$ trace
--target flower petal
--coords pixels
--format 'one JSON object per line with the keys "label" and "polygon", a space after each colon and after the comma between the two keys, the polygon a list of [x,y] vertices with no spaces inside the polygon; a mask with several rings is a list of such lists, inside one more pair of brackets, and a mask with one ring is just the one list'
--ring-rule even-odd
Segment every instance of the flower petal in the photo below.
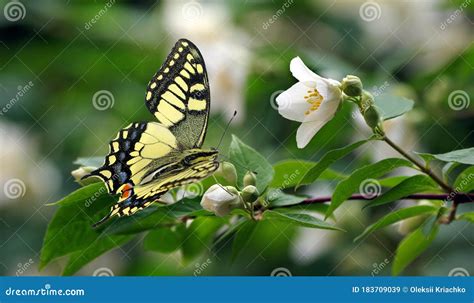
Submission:
{"label": "flower petal", "polygon": [[308,90],[315,87],[315,82],[298,82],[291,87],[287,90],[282,93],[276,98],[276,102],[278,106],[278,110],[280,114],[285,118],[294,121],[303,122],[305,118],[305,113],[308,109],[310,105],[306,101],[304,97],[307,93]]}
{"label": "flower petal", "polygon": [[318,81],[322,79],[322,77],[321,77],[310,70],[303,62],[300,57],[296,57],[291,60],[290,65],[290,70],[295,78],[302,82],[309,81]]}
{"label": "flower petal", "polygon": [[321,104],[320,108],[306,117],[311,117],[311,120],[304,121],[300,126],[297,131],[296,139],[298,148],[304,148],[318,131],[329,121],[333,118],[339,106],[339,102],[327,102],[322,104]]}

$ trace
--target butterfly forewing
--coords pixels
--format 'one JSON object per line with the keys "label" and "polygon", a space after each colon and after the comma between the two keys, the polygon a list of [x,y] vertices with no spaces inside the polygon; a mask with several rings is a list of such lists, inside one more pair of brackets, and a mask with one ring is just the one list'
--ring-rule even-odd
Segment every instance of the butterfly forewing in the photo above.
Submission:
{"label": "butterfly forewing", "polygon": [[185,39],[181,39],[175,45],[163,65],[148,84],[147,90],[145,98],[147,107],[150,111],[161,123],[170,128],[176,136],[180,144],[185,148],[200,147],[203,143],[207,127],[210,98],[209,85],[204,61],[197,47],[191,42]]}

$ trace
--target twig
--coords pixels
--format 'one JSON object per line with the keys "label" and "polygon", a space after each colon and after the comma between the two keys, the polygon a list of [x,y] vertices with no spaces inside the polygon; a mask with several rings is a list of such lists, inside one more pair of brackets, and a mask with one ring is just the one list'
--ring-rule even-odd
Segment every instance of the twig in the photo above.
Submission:
{"label": "twig", "polygon": [[447,192],[453,192],[453,189],[432,171],[420,162],[405,151],[395,143],[386,136],[383,136],[382,139],[394,149],[402,155],[407,159],[418,167],[421,171],[425,173],[429,176],[441,187]]}

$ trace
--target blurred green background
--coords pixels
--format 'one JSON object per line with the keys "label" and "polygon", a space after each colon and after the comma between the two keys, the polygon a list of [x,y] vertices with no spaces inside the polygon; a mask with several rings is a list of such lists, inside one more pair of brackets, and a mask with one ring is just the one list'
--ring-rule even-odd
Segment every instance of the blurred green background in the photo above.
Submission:
{"label": "blurred green background", "polygon": [[[2,110],[0,114],[0,229],[0,274],[5,275],[60,274],[61,260],[39,273],[36,268],[45,228],[54,211],[54,206],[46,206],[79,187],[70,175],[76,157],[106,155],[108,142],[118,130],[133,121],[149,121],[154,119],[144,105],[145,87],[177,39],[184,37],[194,42],[203,52],[210,78],[212,114],[205,146],[216,146],[233,111],[239,111],[230,131],[263,154],[273,163],[285,159],[318,160],[324,152],[367,136],[370,132],[349,104],[302,150],[296,148],[295,133],[298,124],[279,117],[274,98],[295,82],[289,71],[289,61],[299,55],[315,72],[339,80],[347,74],[358,75],[375,95],[388,92],[415,99],[415,109],[406,115],[388,122],[386,126],[389,135],[405,149],[438,153],[474,146],[474,106],[471,97],[474,93],[474,10],[470,2],[454,1],[264,1],[45,1],[1,1],[0,30],[0,93]],[[81,270],[78,274],[91,275],[97,268],[108,267],[117,275],[268,275],[275,269],[284,267],[294,275],[388,275],[394,251],[403,234],[398,227],[389,228],[356,245],[352,241],[365,227],[391,209],[361,210],[362,202],[349,202],[337,212],[339,223],[348,233],[289,227],[275,223],[262,224],[255,239],[234,264],[229,264],[230,244],[226,242],[196,263],[183,265],[179,255],[144,252],[139,239],[102,256]],[[462,267],[474,274],[472,259],[474,237],[464,221],[444,227],[430,249],[406,271],[413,275],[447,275],[453,268]],[[336,171],[349,172],[365,163],[399,155],[375,142],[335,166]],[[330,193],[335,184],[319,182],[301,191],[314,196]],[[450,102],[452,93],[464,94],[461,103]],[[227,133],[221,148],[224,160],[230,137]],[[414,202],[402,201],[398,205],[406,205]]]}

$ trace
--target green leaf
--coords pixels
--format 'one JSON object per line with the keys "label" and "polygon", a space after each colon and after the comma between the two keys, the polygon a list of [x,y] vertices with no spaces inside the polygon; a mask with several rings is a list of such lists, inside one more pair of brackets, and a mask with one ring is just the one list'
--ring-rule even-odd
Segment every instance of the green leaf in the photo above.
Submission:
{"label": "green leaf", "polygon": [[459,192],[469,193],[470,192],[474,190],[474,166],[470,166],[463,171],[459,174],[454,182],[454,189]]}
{"label": "green leaf", "polygon": [[236,167],[238,179],[238,184],[241,188],[243,185],[243,178],[248,169],[257,173],[257,182],[256,186],[260,193],[263,193],[265,189],[273,178],[274,171],[272,167],[265,158],[254,149],[240,141],[235,135],[233,135],[229,153],[230,160]]}
{"label": "green leaf", "polygon": [[442,169],[442,174],[444,179],[448,184],[449,182],[449,176],[452,171],[461,164],[459,163],[453,162],[449,162],[445,164]]}
{"label": "green leaf", "polygon": [[405,197],[412,194],[417,193],[428,191],[439,191],[439,188],[433,180],[429,177],[425,175],[414,175],[405,180],[401,182],[397,185],[368,203],[365,207],[372,207],[381,205],[395,201]]}
{"label": "green leaf", "polygon": [[379,182],[382,187],[393,187],[397,185],[401,182],[409,178],[409,176],[394,176],[385,178],[379,180]]}
{"label": "green leaf", "polygon": [[56,203],[59,207],[49,224],[45,235],[41,252],[39,269],[43,268],[50,262],[59,257],[71,254],[69,262],[64,270],[64,274],[72,274],[94,258],[108,250],[131,239],[130,237],[125,237],[117,235],[111,235],[105,232],[92,228],[92,224],[96,222],[108,213],[111,205],[116,202],[116,198],[106,193],[108,192],[101,189],[105,188],[99,184],[91,184],[76,191],[60,201]]}
{"label": "green leaf", "polygon": [[144,237],[143,244],[145,249],[159,252],[164,253],[170,253],[175,251],[181,247],[183,240],[183,232],[184,224],[180,224],[175,231],[172,228],[168,227],[159,228],[151,231]]}
{"label": "green leaf", "polygon": [[305,197],[298,196],[287,194],[278,189],[270,189],[267,195],[267,199],[270,208],[273,207],[279,207],[292,205],[297,204],[301,202],[307,198]]}
{"label": "green leaf", "polygon": [[85,265],[101,255],[106,252],[114,248],[122,245],[130,241],[134,236],[116,236],[112,237],[105,235],[99,237],[92,242],[87,248],[77,251],[71,254],[67,263],[63,270],[62,275],[67,276],[72,275],[82,268]]}
{"label": "green leaf", "polygon": [[112,196],[108,195],[107,190],[104,184],[102,182],[98,183],[95,183],[84,186],[73,192],[69,194],[69,195],[58,201],[53,203],[47,204],[48,206],[57,205],[65,205],[78,203],[78,201],[83,201],[85,206],[86,206],[95,202],[95,198],[96,199],[103,196],[107,196],[112,198]]}
{"label": "green leaf", "polygon": [[421,152],[413,152],[416,154],[424,160],[426,166],[427,166],[431,163],[430,162],[436,159],[433,154]]}
{"label": "green leaf", "polygon": [[187,229],[185,233],[182,248],[183,262],[187,263],[191,261],[200,255],[205,251],[210,249],[211,242],[215,235],[215,232],[225,223],[224,219],[217,217],[199,217],[195,219]]}
{"label": "green leaf", "polygon": [[305,213],[293,213],[281,212],[277,210],[268,210],[263,213],[263,220],[276,220],[299,226],[312,228],[323,229],[335,230],[344,231],[344,230],[315,217]]}
{"label": "green leaf", "polygon": [[200,198],[198,197],[193,199],[183,199],[173,204],[165,206],[155,206],[153,205],[129,217],[122,217],[113,222],[114,223],[107,227],[108,233],[121,234],[133,234],[152,229],[163,227],[163,225],[167,225],[175,223],[179,223],[178,220],[185,216],[205,215],[210,214],[202,209],[199,202]]}
{"label": "green leaf", "polygon": [[462,214],[456,219],[459,220],[464,220],[469,222],[474,223],[474,212],[467,212]]}
{"label": "green leaf", "polygon": [[[56,258],[87,247],[91,243],[100,236],[100,232],[92,228],[92,224],[96,222],[109,211],[109,207],[115,202],[115,198],[105,193],[95,195],[101,187],[96,184],[92,184],[78,190],[55,204],[60,206],[48,225],[44,239],[40,257],[40,269],[47,265],[51,261]],[[87,204],[86,201],[92,201]]]}
{"label": "green leaf", "polygon": [[405,219],[423,214],[431,213],[436,214],[438,207],[429,205],[418,205],[420,206],[415,206],[401,209],[397,210],[386,215],[377,221],[366,228],[363,233],[354,239],[354,242],[360,241],[375,231]]}
{"label": "green leaf", "polygon": [[425,226],[421,226],[404,238],[400,243],[396,251],[394,260],[392,268],[392,275],[398,275],[412,262],[422,253],[426,250],[435,238],[438,232],[439,228],[439,224],[434,224],[427,234],[424,230]]}
{"label": "green leaf", "polygon": [[375,98],[375,103],[381,115],[383,120],[388,120],[402,115],[412,109],[414,105],[414,101],[406,98],[393,95],[389,94],[383,94]]}
{"label": "green leaf", "polygon": [[359,190],[359,187],[362,182],[369,179],[374,179],[382,176],[397,168],[404,166],[411,167],[412,165],[410,161],[398,158],[388,158],[373,164],[367,165],[356,170],[346,179],[338,183],[333,193],[332,199],[326,218],[328,217],[345,201],[355,192]]}
{"label": "green leaf", "polygon": [[437,159],[446,162],[453,162],[471,165],[474,165],[474,148],[465,148],[467,149],[463,149],[457,150],[442,154],[434,154],[433,156]]}
{"label": "green leaf", "polygon": [[[272,181],[269,186],[282,189],[295,187],[299,184],[304,176],[311,168],[317,164],[317,162],[313,162],[300,160],[286,160],[276,164],[273,166],[275,173]],[[342,179],[344,175],[330,169],[326,169],[319,177],[319,179],[331,180],[335,180]]]}
{"label": "green leaf", "polygon": [[247,247],[251,240],[259,223],[253,220],[248,220],[243,223],[239,228],[236,233],[232,245],[232,253],[231,262],[235,261],[240,253]]}
{"label": "green leaf", "polygon": [[97,168],[102,166],[104,162],[104,157],[82,157],[78,158],[72,163],[80,166],[91,167],[95,167]]}
{"label": "green leaf", "polygon": [[372,139],[363,140],[341,148],[332,150],[326,153],[319,162],[309,169],[297,186],[298,187],[309,184],[313,183],[326,169],[336,161],[342,158],[360,146],[366,143]]}

